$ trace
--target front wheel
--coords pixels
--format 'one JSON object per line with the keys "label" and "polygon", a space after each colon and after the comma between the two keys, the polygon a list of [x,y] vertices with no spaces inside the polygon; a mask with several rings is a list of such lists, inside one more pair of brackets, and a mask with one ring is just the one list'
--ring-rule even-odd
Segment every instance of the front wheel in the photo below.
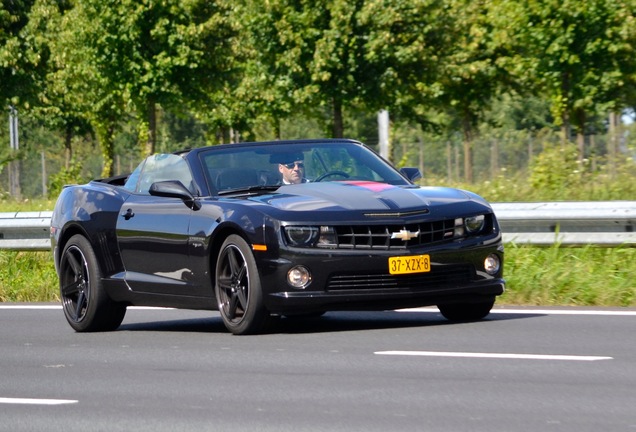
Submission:
{"label": "front wheel", "polygon": [[482,319],[488,315],[494,305],[495,301],[494,300],[486,302],[470,303],[440,304],[438,308],[445,318],[451,321],[464,322],[477,321]]}
{"label": "front wheel", "polygon": [[109,331],[114,330],[119,327],[124,318],[126,311],[126,305],[112,301],[105,292],[102,285],[102,277],[97,258],[89,241],[82,234],[71,237],[65,246],[61,256],[59,269],[60,293],[65,317],[72,328],[78,332]]}
{"label": "front wheel", "polygon": [[264,331],[272,318],[263,305],[261,284],[257,267],[251,249],[245,240],[238,235],[229,235],[222,246],[216,263],[215,280],[215,293],[220,313],[226,328],[232,333],[236,335],[252,334]]}

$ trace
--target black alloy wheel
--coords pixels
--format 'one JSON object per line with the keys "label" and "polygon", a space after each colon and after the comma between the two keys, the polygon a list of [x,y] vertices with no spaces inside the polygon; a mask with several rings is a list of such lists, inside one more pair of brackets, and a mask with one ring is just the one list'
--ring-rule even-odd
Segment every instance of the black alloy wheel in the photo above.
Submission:
{"label": "black alloy wheel", "polygon": [[220,313],[226,328],[235,335],[253,334],[263,332],[271,320],[271,316],[263,305],[260,278],[251,249],[245,240],[240,235],[229,235],[222,246],[217,260],[215,276],[215,293]]}
{"label": "black alloy wheel", "polygon": [[83,235],[75,235],[67,243],[61,256],[59,268],[60,293],[65,317],[72,328],[78,332],[108,331],[117,329],[123,320],[126,312],[126,306],[112,301],[103,290],[101,274],[95,253],[88,240]]}

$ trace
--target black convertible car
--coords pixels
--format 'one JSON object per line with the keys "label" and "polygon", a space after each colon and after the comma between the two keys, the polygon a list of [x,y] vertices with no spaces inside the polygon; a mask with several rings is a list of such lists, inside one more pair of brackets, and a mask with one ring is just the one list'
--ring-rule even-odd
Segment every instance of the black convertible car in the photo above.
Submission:
{"label": "black convertible car", "polygon": [[325,139],[219,145],[147,157],[131,174],[67,187],[60,194],[52,216],[51,239],[65,317],[77,332],[115,330],[122,322],[128,305],[141,305],[218,310],[228,330],[235,334],[263,333],[271,320],[281,316],[315,316],[331,310],[380,310],[435,305],[448,320],[479,320],[489,314],[497,295],[504,293],[502,237],[494,212],[485,200],[472,193],[456,189],[418,186],[412,183],[420,177],[419,169],[405,168],[399,171],[359,141]]}

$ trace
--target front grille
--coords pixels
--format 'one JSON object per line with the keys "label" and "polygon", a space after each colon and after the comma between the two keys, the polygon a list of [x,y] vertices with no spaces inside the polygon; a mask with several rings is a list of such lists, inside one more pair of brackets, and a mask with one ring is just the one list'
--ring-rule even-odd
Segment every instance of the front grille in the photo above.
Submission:
{"label": "front grille", "polygon": [[374,274],[335,274],[330,277],[327,284],[327,291],[358,290],[387,290],[391,289],[424,291],[438,287],[459,286],[468,283],[472,280],[474,273],[473,267],[469,265],[461,266],[434,266],[431,272],[406,275]]}
{"label": "front grille", "polygon": [[[454,240],[455,219],[446,220],[398,225],[373,225],[351,226],[335,226],[338,244],[337,248],[350,249],[364,249],[397,250]],[[400,238],[390,238],[399,232],[418,233],[415,237],[406,241]]]}

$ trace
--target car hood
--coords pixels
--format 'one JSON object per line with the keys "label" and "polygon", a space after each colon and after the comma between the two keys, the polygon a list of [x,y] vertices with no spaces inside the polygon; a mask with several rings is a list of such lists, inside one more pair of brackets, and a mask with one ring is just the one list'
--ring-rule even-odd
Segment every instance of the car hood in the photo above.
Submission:
{"label": "car hood", "polygon": [[251,198],[284,211],[336,211],[393,212],[397,211],[404,212],[443,205],[478,201],[487,206],[485,201],[478,196],[461,190],[448,188],[435,188],[411,186],[396,186],[383,183],[364,181],[340,181],[338,182],[310,183],[294,185],[285,185],[280,187],[277,193]]}

